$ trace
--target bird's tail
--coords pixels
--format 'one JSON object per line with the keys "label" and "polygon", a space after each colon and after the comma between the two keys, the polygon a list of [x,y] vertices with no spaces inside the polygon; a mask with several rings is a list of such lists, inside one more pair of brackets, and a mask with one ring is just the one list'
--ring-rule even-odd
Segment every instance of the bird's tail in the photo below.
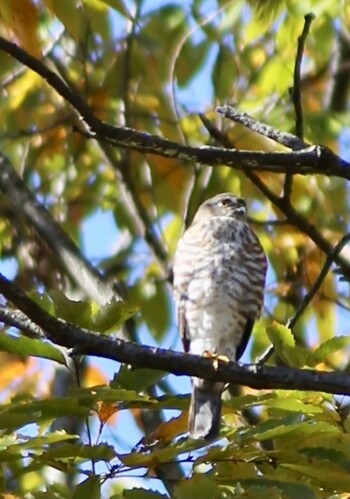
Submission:
{"label": "bird's tail", "polygon": [[197,439],[203,438],[209,441],[213,439],[219,434],[221,410],[221,395],[224,387],[224,383],[215,383],[197,378],[193,378],[192,383],[193,384],[192,391],[189,414],[189,426],[190,438]]}

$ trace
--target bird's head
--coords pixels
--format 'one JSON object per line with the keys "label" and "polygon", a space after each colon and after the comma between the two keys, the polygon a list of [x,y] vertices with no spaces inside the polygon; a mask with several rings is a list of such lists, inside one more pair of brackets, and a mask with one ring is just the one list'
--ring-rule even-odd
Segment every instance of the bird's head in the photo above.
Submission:
{"label": "bird's head", "polygon": [[234,195],[230,193],[222,193],[205,201],[199,208],[195,216],[194,221],[200,219],[208,217],[217,216],[223,216],[233,218],[240,220],[245,220],[247,216],[247,212],[245,200],[241,198]]}

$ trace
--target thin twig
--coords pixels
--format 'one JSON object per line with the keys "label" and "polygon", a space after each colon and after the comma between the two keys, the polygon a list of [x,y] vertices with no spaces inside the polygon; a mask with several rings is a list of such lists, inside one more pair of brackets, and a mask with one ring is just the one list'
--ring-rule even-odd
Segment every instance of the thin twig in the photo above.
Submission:
{"label": "thin twig", "polygon": [[[295,134],[302,142],[304,137],[303,115],[301,89],[301,67],[305,44],[309,31],[311,23],[315,17],[311,12],[304,17],[305,21],[302,33],[298,38],[297,51],[294,69],[292,95],[295,113]],[[292,194],[293,178],[293,174],[286,173],[283,192],[283,196],[286,202],[290,202],[291,192]]]}
{"label": "thin twig", "polygon": [[326,259],[325,263],[319,275],[307,294],[304,297],[303,301],[293,315],[287,320],[286,326],[293,329],[298,320],[309,305],[316,294],[320,288],[330,269],[332,265],[344,247],[350,240],[350,232],[339,241],[333,249],[328,255]]}
{"label": "thin twig", "polygon": [[[328,255],[333,250],[332,246],[327,239],[325,239],[315,226],[311,224],[308,220],[295,210],[292,205],[275,194],[261,179],[253,170],[245,169],[244,171],[247,178],[263,193],[265,197],[285,215],[286,219],[291,225],[296,227],[302,232],[306,234],[322,251]],[[200,115],[201,120],[209,132],[211,136],[228,149],[234,146],[228,137],[210,122],[204,115]],[[346,269],[346,274],[350,281],[350,263],[338,255],[336,262],[342,261],[340,265],[343,271]]]}
{"label": "thin twig", "polygon": [[295,151],[302,150],[310,146],[297,136],[277,129],[260,121],[256,120],[244,112],[239,111],[233,107],[228,105],[218,106],[216,111],[223,115],[227,118],[248,128],[253,131]]}
{"label": "thin twig", "polygon": [[[295,312],[288,320],[286,324],[288,328],[292,329],[311,302],[314,297],[320,288],[331,267],[344,247],[350,240],[350,233],[342,238],[336,245],[328,255],[319,275],[307,294],[305,295],[303,300]],[[274,352],[274,346],[272,345],[267,348],[263,354],[256,359],[257,363],[264,365]]]}
{"label": "thin twig", "polygon": [[304,18],[305,20],[303,30],[301,34],[298,38],[297,52],[296,57],[294,69],[292,95],[295,113],[295,132],[296,136],[303,140],[304,133],[303,118],[303,114],[301,98],[301,67],[305,44],[307,36],[308,36],[311,24],[315,17],[314,13],[307,13]]}

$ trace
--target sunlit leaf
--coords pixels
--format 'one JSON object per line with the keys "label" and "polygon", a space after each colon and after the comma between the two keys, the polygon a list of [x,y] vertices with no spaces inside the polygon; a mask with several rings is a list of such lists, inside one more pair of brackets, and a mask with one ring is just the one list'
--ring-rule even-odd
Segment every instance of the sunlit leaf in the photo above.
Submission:
{"label": "sunlit leaf", "polygon": [[41,52],[40,43],[38,35],[38,30],[39,14],[36,4],[31,0],[0,0],[0,19],[15,35],[19,44],[28,52],[35,57],[40,58]]}
{"label": "sunlit leaf", "polygon": [[32,356],[52,360],[64,365],[67,365],[67,359],[61,350],[48,343],[43,340],[31,339],[24,337],[17,337],[10,335],[4,335],[0,335],[0,351],[5,351],[12,354],[23,356]]}
{"label": "sunlit leaf", "polygon": [[350,339],[348,336],[338,336],[329,339],[323,343],[314,351],[314,355],[318,363],[324,362],[327,358],[329,356],[341,349],[342,349],[349,345]]}
{"label": "sunlit leaf", "polygon": [[145,439],[145,443],[151,444],[153,442],[160,442],[169,441],[174,438],[184,433],[188,430],[188,416],[187,412],[183,412],[180,416],[170,419],[169,421],[163,422],[152,432],[147,435]]}
{"label": "sunlit leaf", "polygon": [[138,306],[126,300],[119,302],[113,302],[101,307],[97,303],[89,301],[74,301],[70,300],[62,293],[58,291],[52,290],[50,296],[54,304],[56,315],[67,321],[87,329],[98,332],[108,333],[116,330],[127,320],[137,312]]}
{"label": "sunlit leaf", "polygon": [[68,31],[77,42],[80,40],[82,33],[82,19],[81,15],[79,11],[76,7],[76,2],[71,0],[44,0],[46,5],[57,17],[62,23]]}

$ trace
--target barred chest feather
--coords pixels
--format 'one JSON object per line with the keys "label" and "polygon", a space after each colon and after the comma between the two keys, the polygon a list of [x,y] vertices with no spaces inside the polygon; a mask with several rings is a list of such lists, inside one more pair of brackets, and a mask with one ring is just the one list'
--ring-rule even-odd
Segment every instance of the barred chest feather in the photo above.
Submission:
{"label": "barred chest feather", "polygon": [[218,217],[215,221],[206,219],[202,220],[186,231],[178,247],[174,268],[176,268],[174,284],[179,314],[186,318],[186,327],[184,332],[191,353],[202,354],[206,351],[215,352],[226,355],[235,361],[236,350],[242,339],[247,318],[254,320],[259,316],[263,301],[263,291],[266,268],[266,259],[257,237],[246,222],[234,220],[228,217]]}

